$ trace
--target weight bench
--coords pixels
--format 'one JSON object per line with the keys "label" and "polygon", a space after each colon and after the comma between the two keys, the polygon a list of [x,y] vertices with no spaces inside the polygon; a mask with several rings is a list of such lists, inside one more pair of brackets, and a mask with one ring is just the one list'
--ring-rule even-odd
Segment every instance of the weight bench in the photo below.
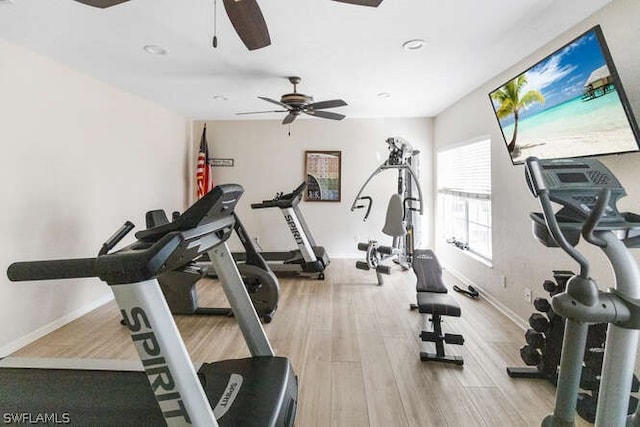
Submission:
{"label": "weight bench", "polygon": [[457,302],[447,294],[447,289],[442,278],[442,269],[433,251],[419,249],[414,251],[413,262],[413,270],[417,278],[417,304],[411,304],[411,309],[418,309],[419,313],[431,315],[432,331],[422,331],[420,335],[421,340],[425,342],[434,342],[436,349],[436,353],[420,352],[420,360],[425,361],[439,361],[463,366],[463,357],[451,355],[445,355],[444,344],[462,345],[464,341],[463,335],[443,333],[441,326],[441,316],[461,317],[461,309]]}

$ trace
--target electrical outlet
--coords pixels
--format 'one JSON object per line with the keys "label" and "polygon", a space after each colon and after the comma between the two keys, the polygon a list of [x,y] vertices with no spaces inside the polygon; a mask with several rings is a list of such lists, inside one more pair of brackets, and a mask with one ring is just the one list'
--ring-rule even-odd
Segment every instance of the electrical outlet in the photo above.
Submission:
{"label": "electrical outlet", "polygon": [[531,303],[532,299],[531,290],[530,288],[525,288],[524,291],[524,296],[526,301],[530,303]]}

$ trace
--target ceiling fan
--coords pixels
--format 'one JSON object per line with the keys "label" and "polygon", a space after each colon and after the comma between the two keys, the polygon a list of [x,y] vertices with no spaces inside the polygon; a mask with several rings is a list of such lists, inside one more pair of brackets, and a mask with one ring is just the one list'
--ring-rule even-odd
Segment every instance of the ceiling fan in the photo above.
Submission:
{"label": "ceiling fan", "polygon": [[[256,50],[267,46],[271,44],[268,29],[260,8],[256,0],[223,0],[226,11],[233,26],[242,41],[249,50]],[[106,8],[123,3],[130,0],[74,0],[80,3],[100,8]],[[377,7],[383,0],[333,0],[336,1],[357,5]]]}
{"label": "ceiling fan", "polygon": [[325,111],[325,109],[346,106],[347,104],[344,100],[338,99],[318,102],[314,102],[311,96],[305,95],[296,91],[296,87],[301,81],[301,77],[292,76],[287,78],[293,86],[293,92],[282,95],[280,101],[265,97],[259,96],[260,99],[280,106],[284,108],[280,110],[263,111],[255,112],[243,112],[235,114],[241,115],[280,112],[284,112],[288,113],[282,121],[283,125],[291,123],[302,113],[316,117],[334,120],[342,120],[346,115]]}

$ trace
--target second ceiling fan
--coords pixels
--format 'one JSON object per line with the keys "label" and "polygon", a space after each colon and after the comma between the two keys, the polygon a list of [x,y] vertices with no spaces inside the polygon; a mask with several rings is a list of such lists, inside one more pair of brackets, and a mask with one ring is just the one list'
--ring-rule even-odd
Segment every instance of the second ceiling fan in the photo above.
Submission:
{"label": "second ceiling fan", "polygon": [[[226,11],[233,26],[242,41],[249,50],[256,50],[267,46],[271,44],[268,29],[260,8],[256,0],[223,0]],[[129,1],[130,0],[74,0],[80,3],[101,8],[106,8]],[[375,7],[379,6],[382,0],[333,0],[339,2],[357,5]]]}
{"label": "second ceiling fan", "polygon": [[280,101],[261,96],[257,98],[280,106],[284,109],[267,111],[235,113],[239,115],[281,112],[286,112],[287,114],[282,122],[283,125],[291,123],[302,113],[316,117],[334,120],[341,120],[345,118],[345,115],[331,112],[324,110],[348,105],[344,100],[338,99],[317,102],[313,102],[313,97],[297,92],[296,87],[301,81],[300,77],[293,76],[287,78],[293,86],[293,92],[282,95]]}

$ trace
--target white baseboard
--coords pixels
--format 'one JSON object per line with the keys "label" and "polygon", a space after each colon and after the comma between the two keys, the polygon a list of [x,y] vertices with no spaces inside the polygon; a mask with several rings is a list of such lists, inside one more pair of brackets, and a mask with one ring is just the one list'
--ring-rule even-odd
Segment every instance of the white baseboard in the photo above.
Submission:
{"label": "white baseboard", "polygon": [[513,322],[525,332],[529,326],[527,322],[509,308],[496,299],[471,280],[459,272],[445,265],[444,269],[446,270],[467,286],[473,286],[479,293],[486,300],[499,311],[509,318]]}
{"label": "white baseboard", "polygon": [[5,357],[25,346],[50,333],[55,330],[76,319],[105,304],[113,300],[114,299],[113,294],[110,292],[104,296],[78,309],[73,311],[46,325],[0,348],[0,358]]}

